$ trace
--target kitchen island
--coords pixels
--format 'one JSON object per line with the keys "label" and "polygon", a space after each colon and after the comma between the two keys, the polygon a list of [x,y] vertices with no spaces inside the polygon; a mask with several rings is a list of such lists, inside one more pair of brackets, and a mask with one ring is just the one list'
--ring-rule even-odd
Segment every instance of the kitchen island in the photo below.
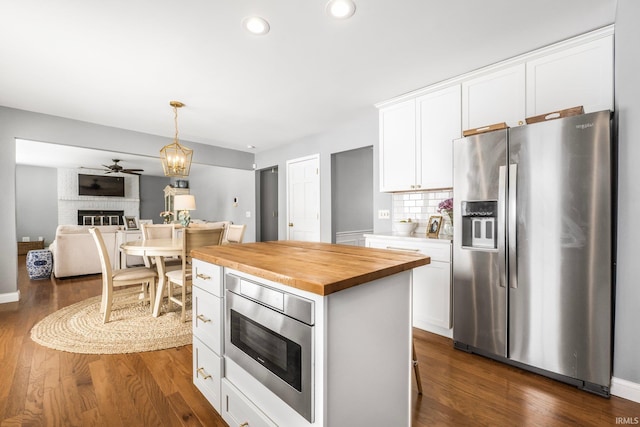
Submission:
{"label": "kitchen island", "polygon": [[430,263],[430,257],[417,254],[314,242],[278,241],[207,247],[194,250],[193,324],[194,334],[194,382],[230,425],[305,426],[362,425],[373,426],[409,426],[411,398],[411,269]]}

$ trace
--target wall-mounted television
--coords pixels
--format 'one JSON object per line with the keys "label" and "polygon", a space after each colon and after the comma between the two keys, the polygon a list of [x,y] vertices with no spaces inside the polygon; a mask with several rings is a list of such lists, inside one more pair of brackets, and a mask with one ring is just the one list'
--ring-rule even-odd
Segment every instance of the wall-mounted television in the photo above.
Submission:
{"label": "wall-mounted television", "polygon": [[100,196],[121,197],[125,197],[125,181],[124,177],[113,176],[95,175],[78,174],[79,195],[90,196]]}

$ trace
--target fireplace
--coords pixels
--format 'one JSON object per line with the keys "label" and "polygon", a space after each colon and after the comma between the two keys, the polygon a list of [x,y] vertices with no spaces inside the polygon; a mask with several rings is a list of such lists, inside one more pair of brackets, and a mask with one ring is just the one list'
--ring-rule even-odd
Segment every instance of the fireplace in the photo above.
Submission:
{"label": "fireplace", "polygon": [[123,225],[123,220],[124,210],[77,210],[77,225],[90,225],[94,226],[99,225]]}

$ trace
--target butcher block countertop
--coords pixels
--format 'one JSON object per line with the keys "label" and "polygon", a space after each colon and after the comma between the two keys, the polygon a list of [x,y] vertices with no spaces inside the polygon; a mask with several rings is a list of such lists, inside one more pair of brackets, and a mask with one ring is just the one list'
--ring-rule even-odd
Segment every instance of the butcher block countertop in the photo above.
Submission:
{"label": "butcher block countertop", "polygon": [[418,254],[327,243],[294,241],[263,242],[209,246],[192,250],[192,257],[207,262],[230,268],[289,286],[324,296],[365,283],[430,263],[430,257]]}

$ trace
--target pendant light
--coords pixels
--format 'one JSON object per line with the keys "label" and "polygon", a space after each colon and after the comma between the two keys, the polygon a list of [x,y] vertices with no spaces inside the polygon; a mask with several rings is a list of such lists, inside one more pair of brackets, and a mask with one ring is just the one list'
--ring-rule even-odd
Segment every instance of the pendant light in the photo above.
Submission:
{"label": "pendant light", "polygon": [[192,160],[193,150],[183,146],[179,143],[178,136],[178,109],[184,106],[183,102],[175,101],[170,101],[170,105],[174,108],[175,134],[173,143],[165,146],[160,150],[160,156],[165,176],[172,177],[188,177],[190,172],[190,168]]}

